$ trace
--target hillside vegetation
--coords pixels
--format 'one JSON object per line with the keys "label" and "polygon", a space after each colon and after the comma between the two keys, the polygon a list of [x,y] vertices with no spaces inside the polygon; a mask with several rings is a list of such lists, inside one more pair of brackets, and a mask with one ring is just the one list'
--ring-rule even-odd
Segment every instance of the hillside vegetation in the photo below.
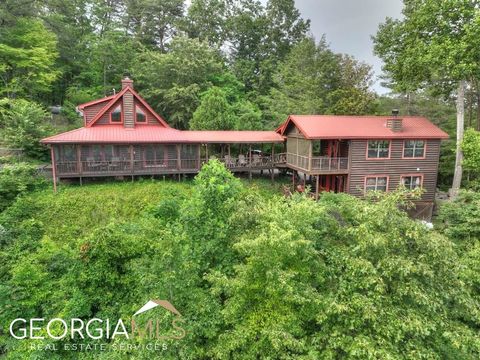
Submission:
{"label": "hillside vegetation", "polygon": [[[475,207],[452,203],[447,208],[439,232],[429,230],[421,223],[411,220],[398,207],[405,197],[400,192],[381,196],[374,201],[363,201],[347,195],[324,194],[318,203],[300,194],[285,198],[268,189],[266,184],[249,186],[234,177],[218,161],[210,161],[192,183],[150,181],[64,188],[56,195],[47,190],[22,195],[0,215],[0,322],[3,329],[16,317],[129,319],[148,299],[167,299],[183,314],[186,337],[181,340],[166,340],[167,349],[159,353],[143,350],[108,350],[125,341],[135,344],[150,340],[109,339],[107,350],[86,352],[63,351],[60,345],[91,340],[14,340],[5,332],[0,337],[2,351],[7,359],[43,358],[56,359],[150,359],[154,356],[170,359],[269,359],[370,358],[394,359],[411,358],[476,359],[480,355],[478,299],[479,274],[476,223],[467,224],[455,206],[470,216]],[[57,351],[31,349],[32,343],[59,346]],[[470,231],[468,241],[456,242],[466,234],[457,232]],[[478,200],[469,198],[468,202],[478,204]],[[451,232],[451,222],[458,231]],[[454,219],[449,211],[458,214]]]}

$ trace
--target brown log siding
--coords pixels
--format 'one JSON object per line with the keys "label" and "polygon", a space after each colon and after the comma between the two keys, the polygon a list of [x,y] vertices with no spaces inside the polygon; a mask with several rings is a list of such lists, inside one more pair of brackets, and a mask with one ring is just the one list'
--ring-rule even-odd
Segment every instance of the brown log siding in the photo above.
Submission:
{"label": "brown log siding", "polygon": [[[98,104],[88,107],[84,110],[87,121],[87,125],[94,117],[107,103],[101,103],[103,104]],[[149,111],[139,102],[135,100],[135,105],[141,108],[146,115],[147,124],[156,125],[160,125],[158,121],[153,114]],[[106,112],[96,123],[101,125],[110,124],[110,111],[115,109],[118,104],[120,104],[120,101],[114,105],[112,109]],[[135,120],[135,113],[133,118]],[[125,120],[125,115],[124,118]]]}
{"label": "brown log siding", "polygon": [[108,104],[108,101],[104,102],[103,102],[86,107],[83,111],[84,111],[84,116],[87,126],[95,116],[102,108]]}
{"label": "brown log siding", "polygon": [[352,195],[359,196],[363,196],[364,190],[365,176],[370,175],[385,175],[389,177],[389,182],[388,186],[389,190],[393,190],[399,186],[401,175],[412,175],[416,174],[423,175],[423,185],[425,192],[422,197],[422,201],[433,201],[435,196],[435,192],[437,180],[438,165],[440,146],[440,140],[427,140],[425,159],[402,159],[403,151],[403,144],[404,140],[392,140],[391,147],[390,159],[378,160],[370,160],[366,159],[367,144],[369,140],[351,140],[350,151],[351,157],[350,172],[349,191]]}

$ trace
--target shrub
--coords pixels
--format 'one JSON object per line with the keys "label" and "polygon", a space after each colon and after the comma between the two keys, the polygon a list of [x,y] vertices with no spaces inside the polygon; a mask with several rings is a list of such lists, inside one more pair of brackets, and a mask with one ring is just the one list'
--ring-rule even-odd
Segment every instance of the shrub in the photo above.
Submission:
{"label": "shrub", "polygon": [[0,212],[9,206],[16,198],[22,194],[33,190],[45,184],[46,180],[38,176],[36,166],[25,163],[19,163],[14,165],[5,165],[0,171]]}
{"label": "shrub", "polygon": [[40,105],[23,99],[11,100],[0,113],[0,123],[3,128],[2,135],[4,142],[9,146],[15,148],[21,148],[27,156],[43,160],[47,158],[48,153],[47,148],[39,142],[42,138],[46,137],[52,133],[51,126],[47,123],[48,113]]}

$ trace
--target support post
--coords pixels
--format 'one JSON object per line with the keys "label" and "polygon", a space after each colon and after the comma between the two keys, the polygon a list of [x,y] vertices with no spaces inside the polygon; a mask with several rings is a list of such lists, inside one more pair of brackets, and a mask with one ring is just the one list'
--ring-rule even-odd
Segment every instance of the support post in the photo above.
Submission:
{"label": "support post", "polygon": [[51,145],[51,153],[52,169],[53,183],[53,187],[55,194],[57,191],[57,187],[56,168],[56,164],[54,152],[53,145]]}
{"label": "support post", "polygon": [[316,178],[316,185],[315,196],[315,200],[318,200],[319,194],[319,175],[317,175]]}
{"label": "support post", "polygon": [[82,167],[83,168],[81,160],[81,146],[79,143],[76,147],[76,151],[77,165],[77,171],[80,175],[80,178],[83,171]]}
{"label": "support post", "polygon": [[252,173],[251,169],[252,163],[252,148],[250,144],[249,147],[249,178],[251,181],[252,177]]}
{"label": "support post", "polygon": [[178,145],[176,145],[177,161],[177,170],[181,171],[181,145],[176,144]]}
{"label": "support post", "polygon": [[201,143],[197,148],[197,167],[196,165],[197,170],[200,170],[201,166],[201,145],[202,147]]}
{"label": "support post", "polygon": [[275,155],[275,151],[274,147],[275,145],[276,144],[272,143],[271,160],[271,168],[272,166],[271,173],[271,178],[272,182],[274,181],[274,177],[275,173],[276,164],[274,160]]}
{"label": "support post", "polygon": [[[129,146],[130,158],[130,163],[131,173],[133,174],[134,172],[134,149],[133,145],[131,145]],[[132,182],[133,180],[133,176],[132,177]]]}

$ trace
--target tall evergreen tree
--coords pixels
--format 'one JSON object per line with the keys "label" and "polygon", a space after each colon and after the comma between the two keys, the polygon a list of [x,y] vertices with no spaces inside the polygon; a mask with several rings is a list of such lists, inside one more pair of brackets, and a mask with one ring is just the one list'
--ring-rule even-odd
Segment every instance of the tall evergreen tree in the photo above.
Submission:
{"label": "tall evergreen tree", "polygon": [[193,118],[190,124],[190,128],[194,130],[230,130],[234,128],[235,124],[232,108],[228,102],[226,95],[219,87],[211,87],[203,96],[200,105],[193,114]]}

